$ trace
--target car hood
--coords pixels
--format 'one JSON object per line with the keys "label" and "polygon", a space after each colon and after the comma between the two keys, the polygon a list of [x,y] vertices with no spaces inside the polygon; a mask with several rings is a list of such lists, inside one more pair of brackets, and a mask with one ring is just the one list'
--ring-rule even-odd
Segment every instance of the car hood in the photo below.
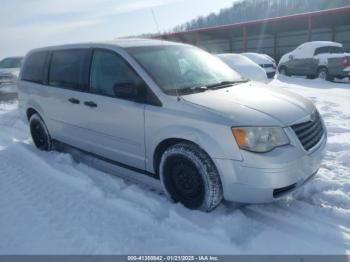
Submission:
{"label": "car hood", "polygon": [[293,53],[291,52],[284,54],[280,59],[278,65],[279,63],[279,65],[288,61],[289,60],[289,56]]}
{"label": "car hood", "polygon": [[5,68],[1,69],[0,67],[0,75],[5,75],[12,74],[18,77],[20,70],[19,68]]}
{"label": "car hood", "polygon": [[252,55],[246,54],[241,54],[247,57],[253,61],[254,62],[260,65],[261,64],[273,64],[273,61],[270,61],[272,60],[262,55],[256,54]]}
{"label": "car hood", "polygon": [[235,125],[261,125],[265,126],[272,125],[287,126],[297,122],[311,114],[315,110],[315,106],[307,99],[278,87],[270,87],[266,85],[255,82],[250,82],[237,85],[227,88],[189,95],[183,97],[185,101],[201,106],[218,113],[223,114],[231,119]]}
{"label": "car hood", "polygon": [[233,69],[245,78],[248,79],[255,81],[267,82],[268,80],[266,73],[266,71],[257,65],[252,65],[254,66],[248,65],[242,65],[235,66],[231,65],[230,67]]}

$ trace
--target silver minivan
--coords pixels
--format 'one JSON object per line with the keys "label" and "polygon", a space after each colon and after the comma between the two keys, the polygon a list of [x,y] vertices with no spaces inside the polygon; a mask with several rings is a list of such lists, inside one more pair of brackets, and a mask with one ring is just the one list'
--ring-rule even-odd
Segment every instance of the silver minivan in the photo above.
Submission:
{"label": "silver minivan", "polygon": [[213,210],[223,199],[243,203],[267,203],[284,196],[311,179],[317,172],[323,157],[327,138],[325,125],[315,106],[307,99],[279,88],[271,87],[244,79],[213,55],[193,46],[156,40],[122,40],[109,43],[64,45],[33,50],[26,56],[19,80],[19,104],[24,117],[28,120],[34,144],[41,150],[51,150],[53,143],[62,143],[122,168],[126,172],[131,171],[158,179],[169,198],[189,208],[207,211]]}

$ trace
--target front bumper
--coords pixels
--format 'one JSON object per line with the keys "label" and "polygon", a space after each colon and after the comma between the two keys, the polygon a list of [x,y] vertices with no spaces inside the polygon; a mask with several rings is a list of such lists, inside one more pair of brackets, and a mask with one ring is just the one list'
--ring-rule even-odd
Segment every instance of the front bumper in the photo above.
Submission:
{"label": "front bumper", "polygon": [[269,79],[274,78],[274,77],[276,73],[277,72],[267,72],[267,76]]}
{"label": "front bumper", "polygon": [[320,166],[325,153],[326,144],[327,138],[325,134],[316,149],[309,153],[301,149],[297,146],[292,145],[282,148],[278,148],[268,153],[257,156],[264,160],[255,159],[256,166],[261,166],[261,168],[247,166],[244,161],[227,160],[219,159],[214,160],[220,174],[222,182],[225,200],[244,203],[267,203],[277,199],[289,193],[308,182],[311,178],[315,176]]}
{"label": "front bumper", "polygon": [[1,81],[0,79],[0,88],[5,86],[9,86],[16,85],[16,81],[14,80],[5,80]]}

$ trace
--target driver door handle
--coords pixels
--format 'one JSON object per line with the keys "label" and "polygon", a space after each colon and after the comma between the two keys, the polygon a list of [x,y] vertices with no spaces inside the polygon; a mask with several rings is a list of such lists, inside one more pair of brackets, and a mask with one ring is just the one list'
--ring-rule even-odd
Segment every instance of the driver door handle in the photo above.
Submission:
{"label": "driver door handle", "polygon": [[80,104],[80,101],[78,99],[74,98],[72,98],[68,99],[69,102],[73,104]]}

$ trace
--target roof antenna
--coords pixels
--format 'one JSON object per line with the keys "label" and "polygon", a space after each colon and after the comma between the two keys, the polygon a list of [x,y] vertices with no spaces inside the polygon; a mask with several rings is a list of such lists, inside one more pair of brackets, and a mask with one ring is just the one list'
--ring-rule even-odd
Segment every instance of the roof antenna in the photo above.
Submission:
{"label": "roof antenna", "polygon": [[[158,32],[159,37],[162,43],[165,44],[163,43],[164,39],[161,37],[161,33],[159,25],[153,8],[151,8],[152,15],[154,22],[156,26],[156,28]],[[177,87],[175,87],[176,94],[177,98],[177,101],[180,101],[181,99],[179,95],[179,93]]]}
{"label": "roof antenna", "polygon": [[159,25],[155,15],[154,10],[155,9],[151,8],[152,15],[154,22],[156,26],[156,28],[158,32],[159,36],[161,36],[161,33]]}

